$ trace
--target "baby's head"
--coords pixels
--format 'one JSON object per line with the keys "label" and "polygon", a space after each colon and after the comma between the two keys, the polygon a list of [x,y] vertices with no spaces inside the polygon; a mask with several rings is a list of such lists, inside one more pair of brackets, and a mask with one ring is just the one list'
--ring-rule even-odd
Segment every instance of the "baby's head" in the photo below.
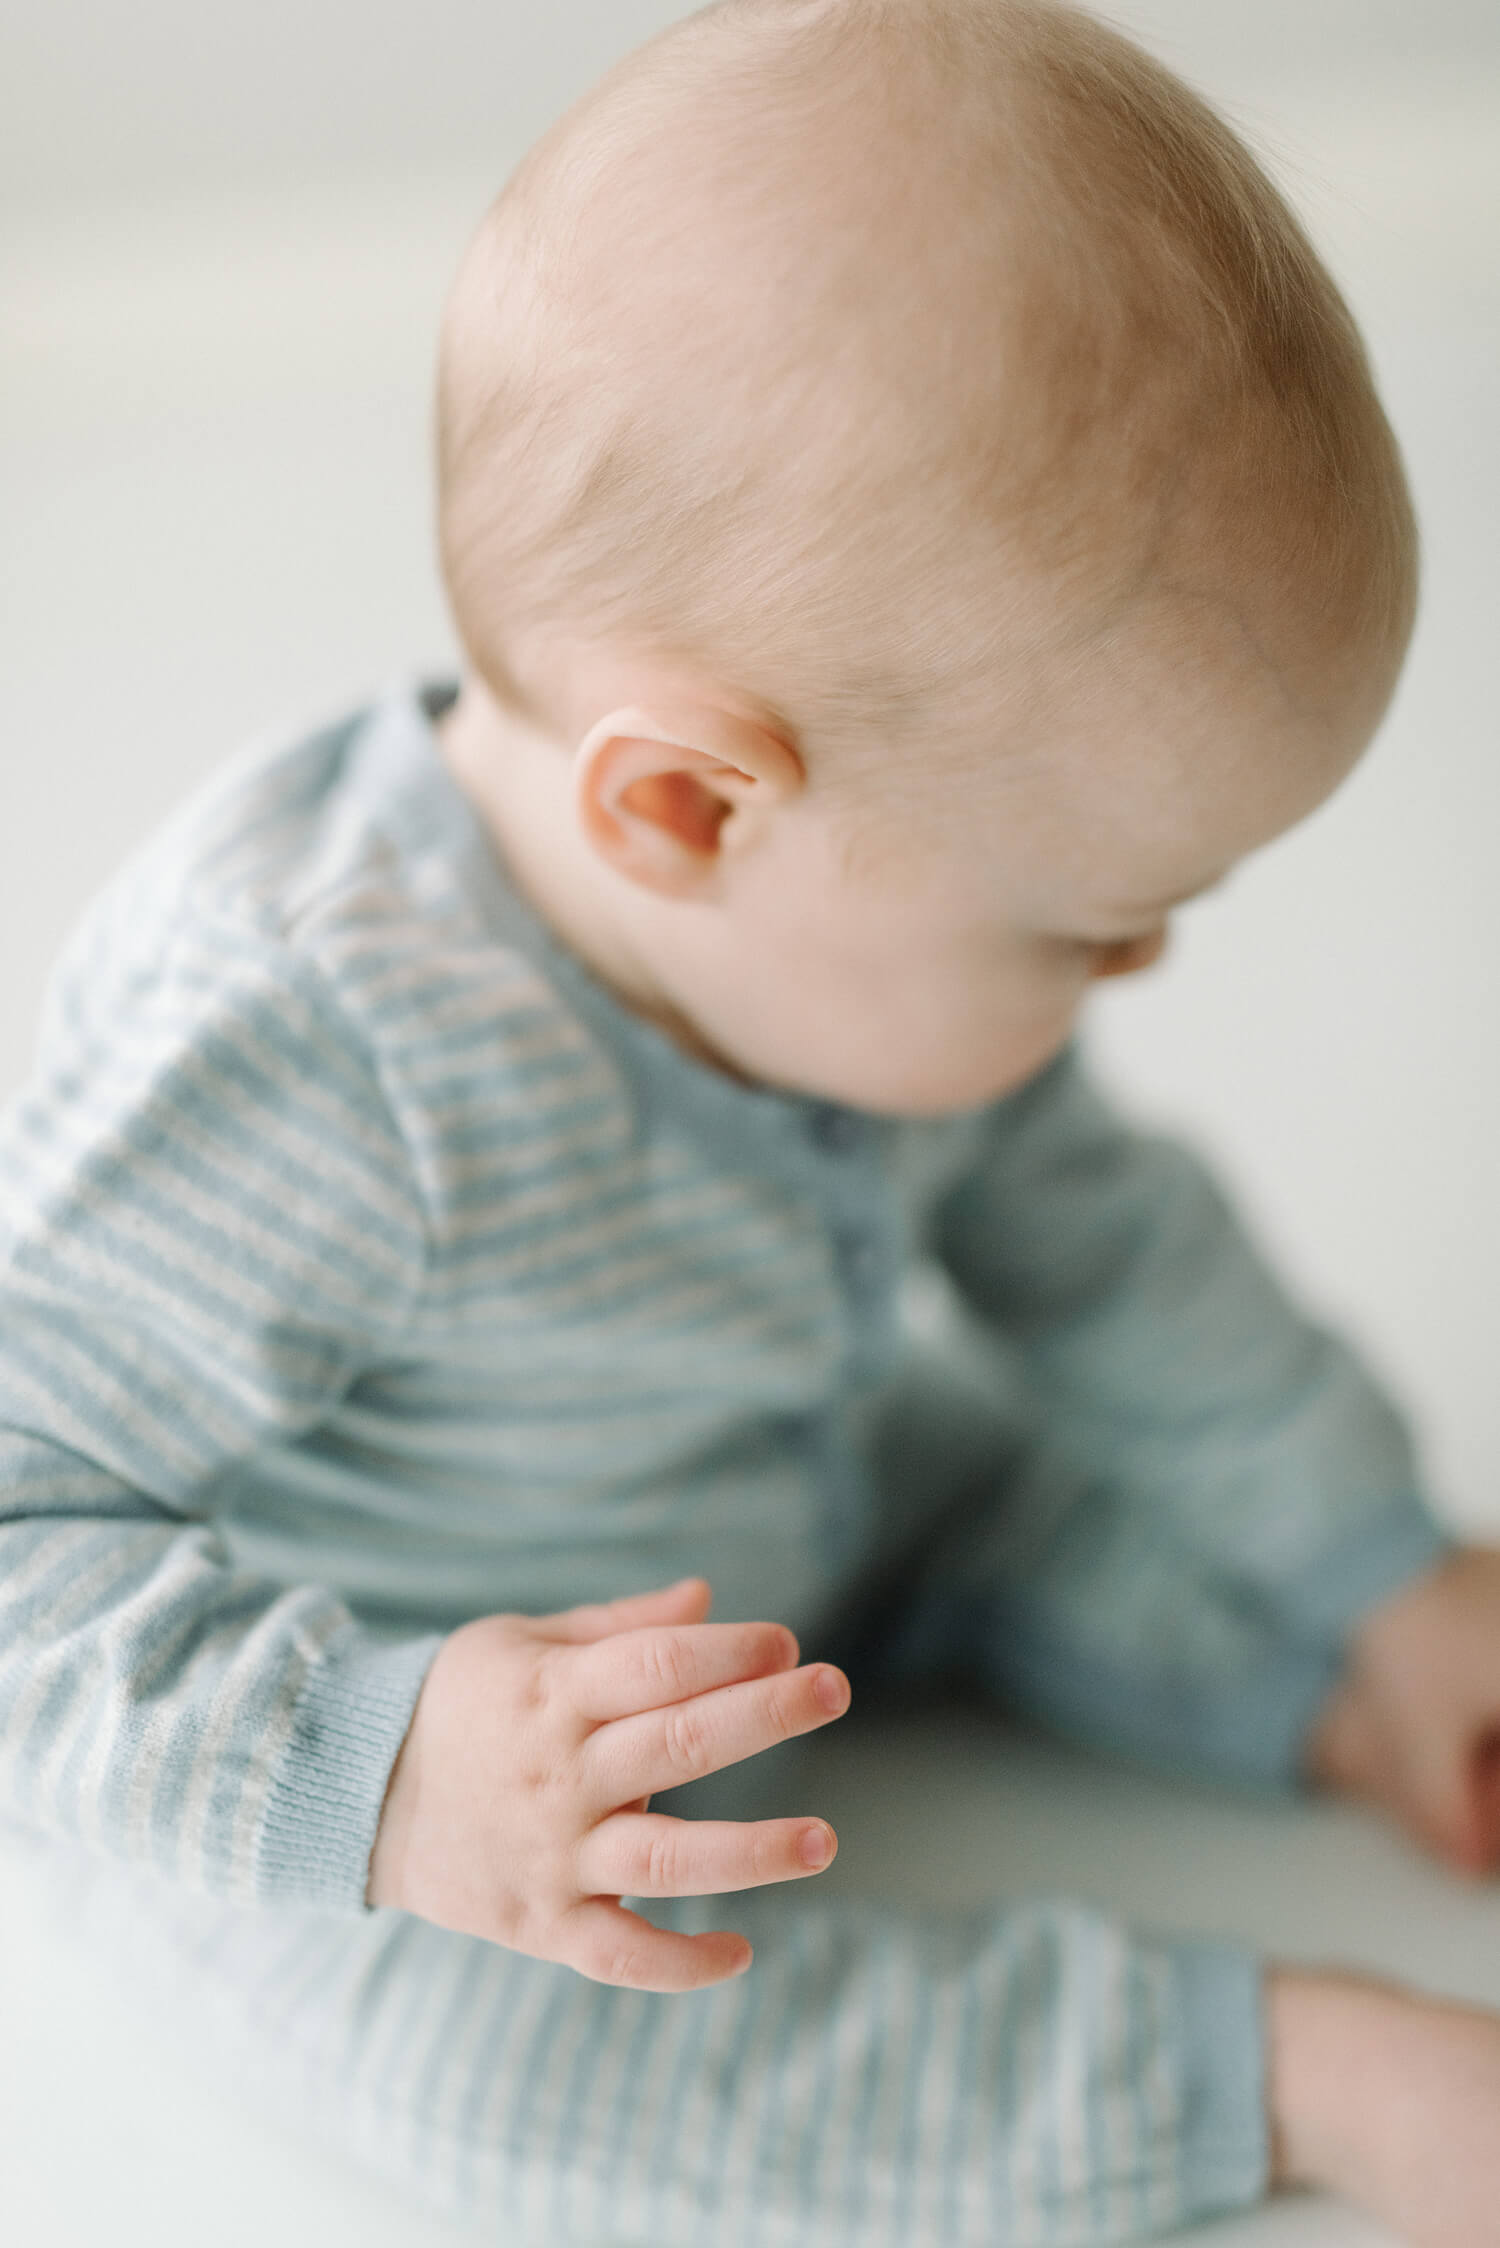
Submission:
{"label": "baby's head", "polygon": [[699,1051],[750,1078],[896,1113],[952,1110],[1012,1089],[1058,1050],[1092,981],[1154,960],[1172,907],[1318,805],[1357,760],[1389,700],[1413,621],[1417,543],[1401,466],[1350,317],[1295,221],[1245,150],[1195,97],[1114,31],[1048,0],[724,0],[627,59],[536,145],[484,223],[449,302],[440,373],[440,533],[449,593],[470,666],[454,762],[545,910],[630,1000]]}

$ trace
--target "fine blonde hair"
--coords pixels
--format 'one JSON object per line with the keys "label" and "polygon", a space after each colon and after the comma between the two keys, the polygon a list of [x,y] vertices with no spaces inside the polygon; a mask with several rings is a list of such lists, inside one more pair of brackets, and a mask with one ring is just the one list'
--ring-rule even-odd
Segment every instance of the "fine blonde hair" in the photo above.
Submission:
{"label": "fine blonde hair", "polygon": [[1300,643],[1404,648],[1415,600],[1416,534],[1400,462],[1353,319],[1297,219],[1238,136],[1191,90],[1114,28],[1055,0],[719,0],[625,59],[532,148],[480,226],[444,315],[438,386],[439,535],[445,579],[466,653],[501,700],[546,715],[546,649],[606,641],[728,683],[807,743],[916,734],[1030,646],[1043,614],[1104,612],[1163,574],[1228,584]]}

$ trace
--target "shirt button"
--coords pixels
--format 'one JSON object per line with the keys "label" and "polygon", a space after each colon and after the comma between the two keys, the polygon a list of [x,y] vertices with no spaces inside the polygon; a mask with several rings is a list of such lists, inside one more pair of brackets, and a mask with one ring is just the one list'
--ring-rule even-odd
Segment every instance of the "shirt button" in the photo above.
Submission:
{"label": "shirt button", "polygon": [[862,1130],[859,1118],[849,1110],[829,1105],[816,1110],[811,1118],[810,1129],[815,1142],[829,1152],[842,1153],[851,1151],[860,1141]]}

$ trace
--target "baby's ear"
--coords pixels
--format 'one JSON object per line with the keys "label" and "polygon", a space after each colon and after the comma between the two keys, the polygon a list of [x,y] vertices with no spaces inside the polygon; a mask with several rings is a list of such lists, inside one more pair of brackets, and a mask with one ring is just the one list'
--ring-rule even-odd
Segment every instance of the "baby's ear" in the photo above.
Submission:
{"label": "baby's ear", "polygon": [[756,722],[710,705],[679,704],[668,707],[626,707],[610,712],[591,728],[574,755],[574,791],[580,827],[597,854],[616,872],[663,895],[706,902],[719,892],[727,857],[748,848],[777,807],[798,796],[806,779],[800,756],[787,740]]}

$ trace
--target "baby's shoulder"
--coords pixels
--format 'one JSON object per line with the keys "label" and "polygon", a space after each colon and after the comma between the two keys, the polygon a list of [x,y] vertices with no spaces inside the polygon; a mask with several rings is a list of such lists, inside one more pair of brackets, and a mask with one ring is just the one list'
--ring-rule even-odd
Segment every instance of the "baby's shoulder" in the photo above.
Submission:
{"label": "baby's shoulder", "polygon": [[545,1055],[567,1053],[576,1067],[588,1035],[541,967],[496,927],[465,867],[473,826],[436,758],[418,694],[399,692],[314,729],[254,741],[183,802],[120,869],[88,909],[58,965],[54,986],[74,1015],[85,1001],[96,1022],[125,1020],[165,989],[195,994],[190,1014],[206,1019],[243,992],[312,1006],[367,1055],[392,1090],[431,1083],[543,1077]]}
{"label": "baby's shoulder", "polygon": [[109,964],[136,973],[149,962],[164,970],[190,959],[204,976],[227,936],[247,948],[291,943],[299,910],[309,894],[337,879],[330,845],[344,827],[343,856],[351,842],[341,803],[351,750],[368,716],[358,711],[317,730],[257,737],[203,780],[129,854],[83,910],[58,967],[63,979],[85,967],[94,978]]}

